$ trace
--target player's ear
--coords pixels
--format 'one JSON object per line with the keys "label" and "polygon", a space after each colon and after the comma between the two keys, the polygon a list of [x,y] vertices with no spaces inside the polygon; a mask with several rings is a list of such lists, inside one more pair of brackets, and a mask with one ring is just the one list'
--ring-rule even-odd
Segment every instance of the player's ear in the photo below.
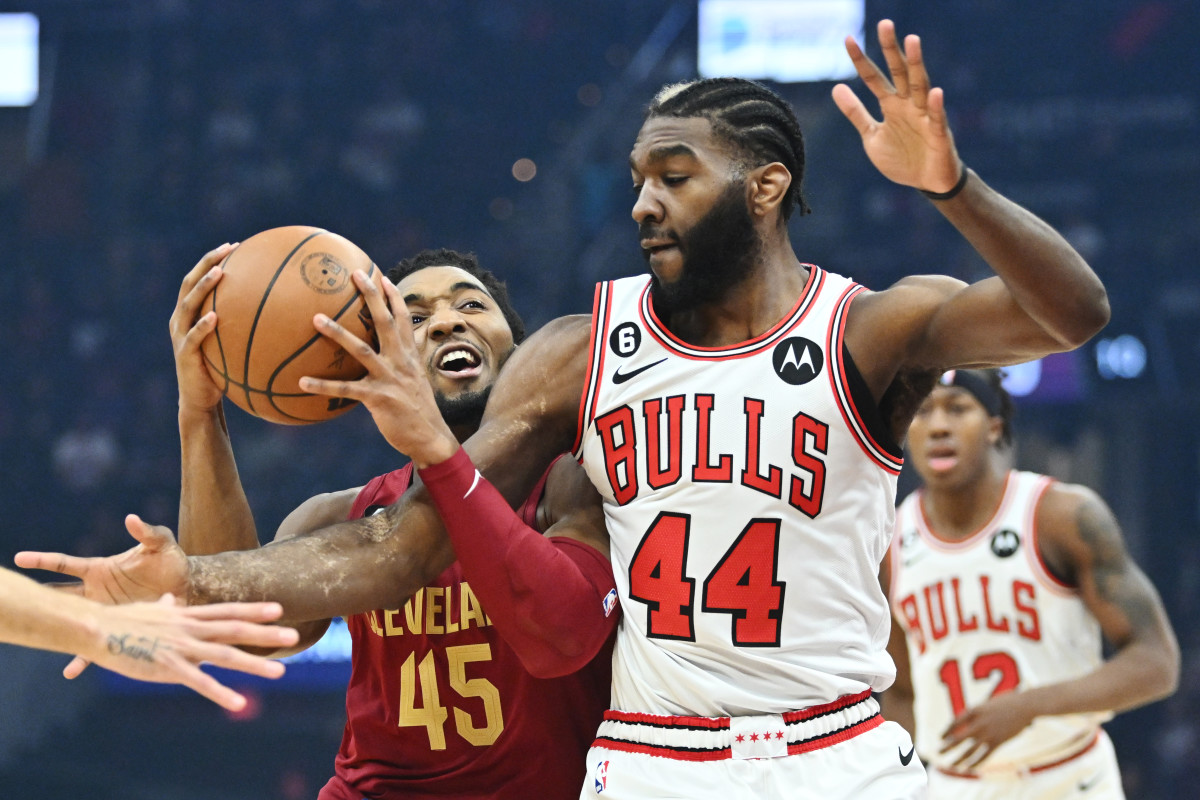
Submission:
{"label": "player's ear", "polygon": [[1004,424],[1003,418],[998,416],[989,416],[988,442],[993,447],[997,447],[1002,440]]}
{"label": "player's ear", "polygon": [[792,178],[789,170],[782,163],[772,162],[756,168],[749,173],[748,178],[749,201],[751,213],[756,216],[764,216],[778,209],[783,201],[787,198]]}

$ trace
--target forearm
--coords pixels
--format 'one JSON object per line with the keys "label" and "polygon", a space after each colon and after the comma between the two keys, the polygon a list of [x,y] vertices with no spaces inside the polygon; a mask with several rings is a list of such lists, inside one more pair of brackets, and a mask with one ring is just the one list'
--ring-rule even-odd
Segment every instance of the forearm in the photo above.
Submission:
{"label": "forearm", "polygon": [[615,594],[607,604],[606,599],[615,588],[611,568],[604,555],[586,544],[564,537],[548,538],[525,524],[493,486],[478,473],[464,450],[460,450],[448,460],[421,470],[421,477],[438,508],[464,574],[497,629],[533,676],[546,678],[569,674],[588,664],[616,627]]}
{"label": "forearm", "polygon": [[222,409],[219,405],[210,411],[180,410],[179,419],[182,461],[182,474],[178,538],[180,546],[190,555],[204,555],[232,550],[249,550],[260,546],[253,516],[239,477]]}
{"label": "forearm", "polygon": [[1120,651],[1095,671],[1079,678],[1036,688],[1026,692],[1022,695],[1039,716],[1110,711],[1120,713],[1169,696],[1176,689],[1178,666],[1163,649],[1146,644],[1132,643]]}
{"label": "forearm", "polygon": [[90,601],[43,586],[24,576],[0,568],[0,641],[23,646],[74,654],[89,651],[94,647],[99,628],[95,623],[94,614],[95,607]]}
{"label": "forearm", "polygon": [[187,599],[190,604],[245,600],[272,600],[283,604],[285,620],[319,620],[382,608],[400,607],[418,589],[426,585],[455,560],[434,507],[419,489],[383,512],[370,517],[338,523],[308,535],[291,538],[251,551],[189,557]]}
{"label": "forearm", "polygon": [[1106,291],[1098,277],[1065,238],[1037,216],[988,187],[980,177],[972,172],[964,188],[954,199],[933,202],[935,207],[950,221],[1005,283],[1019,307],[1066,348],[1078,347],[1107,324],[1110,312]]}

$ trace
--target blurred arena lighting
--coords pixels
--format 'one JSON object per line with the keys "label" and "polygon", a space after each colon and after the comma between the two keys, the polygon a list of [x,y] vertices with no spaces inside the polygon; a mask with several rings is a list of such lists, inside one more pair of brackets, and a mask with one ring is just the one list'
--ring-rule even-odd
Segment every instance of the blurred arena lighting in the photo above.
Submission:
{"label": "blurred arena lighting", "polygon": [[1005,389],[1014,397],[1026,397],[1033,393],[1040,383],[1042,372],[1042,364],[1040,360],[1004,367],[1004,376],[1002,383]]}
{"label": "blurred arena lighting", "polygon": [[698,72],[703,77],[732,76],[753,79],[768,79],[783,83],[848,79],[856,74],[844,46],[845,36],[852,36],[861,43],[864,37],[864,0],[698,0]]}
{"label": "blurred arena lighting", "polygon": [[1003,385],[1012,396],[1028,403],[1056,404],[1073,403],[1086,400],[1089,394],[1089,387],[1086,378],[1086,360],[1078,350],[1059,353],[1053,353],[1035,361],[1004,367]]}
{"label": "blurred arena lighting", "polygon": [[1096,367],[1100,377],[1106,380],[1125,379],[1136,379],[1144,373],[1148,362],[1147,349],[1141,340],[1131,334],[1124,334],[1111,338],[1104,338],[1097,341],[1095,348]]}
{"label": "blurred arena lighting", "polygon": [[512,174],[515,179],[521,182],[527,182],[533,179],[537,173],[537,166],[535,162],[528,158],[520,158],[512,165]]}
{"label": "blurred arena lighting", "polygon": [[0,13],[0,106],[31,106],[37,98],[39,89],[39,19],[32,13]]}

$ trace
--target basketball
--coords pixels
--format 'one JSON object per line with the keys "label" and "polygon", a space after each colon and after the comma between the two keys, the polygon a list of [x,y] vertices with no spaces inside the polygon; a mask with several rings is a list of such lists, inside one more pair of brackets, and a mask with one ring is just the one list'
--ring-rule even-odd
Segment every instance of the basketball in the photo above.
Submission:
{"label": "basketball", "polygon": [[225,273],[199,312],[217,311],[216,330],[203,341],[202,352],[210,373],[227,398],[246,412],[271,422],[294,425],[320,422],[342,414],[357,402],[303,392],[298,383],[301,376],[350,381],[364,376],[366,370],[341,347],[318,333],[311,322],[315,313],[322,312],[377,348],[372,322],[364,300],[350,276],[360,268],[381,286],[381,271],[359,247],[341,236],[316,227],[290,226],[265,230],[244,240],[220,262]]}

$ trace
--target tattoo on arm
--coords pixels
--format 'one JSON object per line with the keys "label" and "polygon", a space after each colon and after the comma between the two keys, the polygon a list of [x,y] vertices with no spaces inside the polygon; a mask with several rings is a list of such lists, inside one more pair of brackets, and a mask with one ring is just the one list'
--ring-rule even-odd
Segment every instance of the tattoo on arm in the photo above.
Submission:
{"label": "tattoo on arm", "polygon": [[1118,525],[1110,510],[1096,500],[1086,500],[1080,506],[1075,516],[1080,536],[1092,558],[1092,576],[1099,599],[1116,607],[1125,617],[1132,630],[1136,631],[1155,624],[1156,617],[1153,593],[1147,591],[1146,579],[1131,560],[1124,546]]}

